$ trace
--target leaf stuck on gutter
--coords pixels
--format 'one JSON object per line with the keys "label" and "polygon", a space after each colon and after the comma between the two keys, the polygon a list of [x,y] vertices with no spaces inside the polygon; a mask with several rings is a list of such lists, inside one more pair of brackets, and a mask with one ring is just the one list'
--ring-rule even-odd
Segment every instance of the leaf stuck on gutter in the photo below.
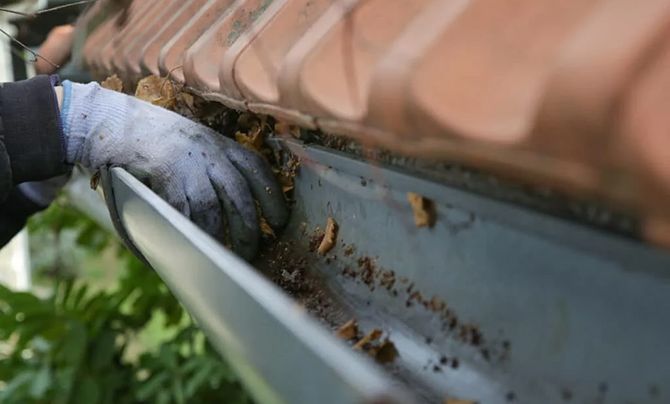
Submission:
{"label": "leaf stuck on gutter", "polygon": [[355,338],[358,334],[358,327],[357,323],[355,319],[351,319],[340,327],[335,334],[340,338],[346,340],[350,340]]}
{"label": "leaf stuck on gutter", "polygon": [[412,208],[414,216],[415,225],[418,227],[433,227],[436,220],[436,213],[435,206],[433,201],[419,194],[412,192],[407,192],[407,198]]}
{"label": "leaf stuck on gutter", "polygon": [[107,89],[119,92],[123,92],[123,83],[119,77],[115,74],[112,74],[114,75],[108,77],[103,81],[100,84],[100,86],[106,89]]}
{"label": "leaf stuck on gutter", "polygon": [[370,353],[373,355],[377,362],[382,364],[389,363],[393,362],[398,355],[398,352],[393,342],[392,343],[389,339],[385,339],[380,346],[373,348]]}
{"label": "leaf stuck on gutter", "polygon": [[338,229],[338,225],[336,221],[330,216],[327,220],[327,224],[325,230],[324,235],[317,249],[319,254],[324,255],[329,251],[335,246]]}
{"label": "leaf stuck on gutter", "polygon": [[382,330],[378,329],[374,329],[358,341],[353,347],[354,349],[359,350],[366,350],[366,345],[371,343],[379,339],[382,335]]}
{"label": "leaf stuck on gutter", "polygon": [[151,75],[140,80],[137,85],[135,96],[138,98],[164,108],[169,109],[173,109],[175,105],[176,97],[174,84],[170,80],[153,75]]}

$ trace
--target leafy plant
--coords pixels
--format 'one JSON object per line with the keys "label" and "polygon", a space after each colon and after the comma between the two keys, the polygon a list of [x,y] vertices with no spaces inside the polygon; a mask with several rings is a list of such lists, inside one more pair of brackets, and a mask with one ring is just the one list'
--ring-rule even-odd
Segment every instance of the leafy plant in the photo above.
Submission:
{"label": "leafy plant", "polygon": [[[31,220],[29,227],[32,235],[42,240],[57,240],[69,232],[76,248],[99,254],[110,249],[115,250],[117,261],[121,267],[117,281],[109,285],[98,285],[70,263],[54,262],[52,268],[42,264],[40,276],[44,280],[52,280],[43,298],[29,292],[16,292],[0,286],[0,341],[0,386],[0,403],[210,403],[214,402],[245,403],[250,401],[231,370],[206,341],[203,335],[157,275],[119,245],[112,237],[90,220],[72,209],[60,198],[46,211]],[[152,347],[140,343],[140,334],[157,325],[164,338]]]}

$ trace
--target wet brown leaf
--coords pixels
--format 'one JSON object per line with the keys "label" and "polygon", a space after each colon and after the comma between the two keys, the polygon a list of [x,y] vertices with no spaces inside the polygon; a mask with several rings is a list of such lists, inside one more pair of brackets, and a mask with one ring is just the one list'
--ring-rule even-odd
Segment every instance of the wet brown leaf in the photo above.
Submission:
{"label": "wet brown leaf", "polygon": [[123,92],[123,83],[119,77],[115,74],[112,74],[114,75],[108,77],[103,81],[100,84],[103,88],[119,92]]}
{"label": "wet brown leaf", "polygon": [[300,165],[300,161],[295,155],[291,155],[289,160],[284,164],[282,165],[280,170],[278,170],[278,179],[282,186],[282,189],[285,194],[288,193],[294,189],[294,179],[297,174],[297,171]]}
{"label": "wet brown leaf", "polygon": [[151,75],[140,80],[137,86],[135,96],[138,98],[164,108],[168,109],[172,109],[175,107],[176,97],[176,89],[174,84],[166,78],[162,78],[157,76]]}
{"label": "wet brown leaf", "polygon": [[436,210],[433,201],[416,193],[408,192],[407,194],[407,198],[412,208],[414,216],[415,225],[418,227],[431,227],[435,224],[436,218]]}
{"label": "wet brown leaf", "polygon": [[446,399],[444,402],[444,404],[477,404],[477,402],[472,400],[458,399]]}
{"label": "wet brown leaf", "polygon": [[274,133],[279,134],[277,135],[291,136],[298,139],[300,138],[300,128],[297,126],[289,124],[285,122],[279,121],[274,124]]}
{"label": "wet brown leaf", "polygon": [[390,363],[394,361],[398,355],[398,352],[394,344],[389,339],[385,339],[380,346],[373,348],[370,353],[372,354],[376,361],[382,364]]}
{"label": "wet brown leaf", "polygon": [[90,182],[90,188],[93,190],[97,190],[98,187],[101,180],[101,173],[98,169],[91,177]]}
{"label": "wet brown leaf", "polygon": [[274,239],[275,237],[276,239],[276,235],[274,231],[267,221],[264,216],[261,215],[259,216],[260,220],[260,229],[263,234]]}
{"label": "wet brown leaf", "polygon": [[319,254],[324,255],[329,251],[335,246],[338,229],[338,225],[336,221],[331,217],[327,218],[327,223],[323,238],[320,243],[317,249]]}
{"label": "wet brown leaf", "polygon": [[196,110],[195,109],[195,99],[193,95],[182,91],[182,92],[179,93],[179,97],[180,97],[182,102],[192,111]]}
{"label": "wet brown leaf", "polygon": [[255,201],[256,208],[257,214],[259,218],[259,226],[262,234],[270,238],[275,239],[276,235],[274,231],[267,221],[262,212],[259,201]]}
{"label": "wet brown leaf", "polygon": [[351,319],[343,325],[337,330],[336,335],[340,338],[346,340],[350,340],[354,338],[358,335],[358,327],[357,323],[355,319]]}
{"label": "wet brown leaf", "polygon": [[366,335],[357,342],[353,347],[355,349],[360,350],[364,350],[367,344],[369,344],[379,339],[382,335],[382,331],[379,329],[374,329]]}
{"label": "wet brown leaf", "polygon": [[235,133],[235,137],[236,141],[246,148],[261,153],[262,151],[264,140],[262,133],[259,127],[259,129],[253,131],[248,133],[239,132],[239,131]]}

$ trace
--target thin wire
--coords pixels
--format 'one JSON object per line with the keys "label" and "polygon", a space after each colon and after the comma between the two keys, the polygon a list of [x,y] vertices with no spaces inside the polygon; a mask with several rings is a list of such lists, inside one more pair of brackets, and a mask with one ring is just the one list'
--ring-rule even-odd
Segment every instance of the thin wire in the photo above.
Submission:
{"label": "thin wire", "polygon": [[0,12],[4,12],[12,14],[20,15],[26,17],[32,17],[32,14],[22,12],[10,9],[4,8],[0,8]]}
{"label": "thin wire", "polygon": [[36,15],[39,15],[54,11],[55,11],[66,8],[95,2],[96,0],[82,0],[80,1],[79,1],[63,5],[53,7],[49,9],[38,10],[38,11],[32,14]]}
{"label": "thin wire", "polygon": [[31,49],[20,41],[4,30],[4,29],[0,28],[0,32],[9,38],[13,42],[17,44],[32,55],[35,62],[38,58],[45,61],[57,69],[61,67],[47,58],[39,54]]}
{"label": "thin wire", "polygon": [[66,8],[94,2],[98,0],[82,0],[76,2],[58,6],[53,7],[49,9],[39,10],[33,13],[27,13],[6,8],[0,8],[0,12],[4,12],[12,14],[19,15],[26,17],[31,18],[44,14]]}

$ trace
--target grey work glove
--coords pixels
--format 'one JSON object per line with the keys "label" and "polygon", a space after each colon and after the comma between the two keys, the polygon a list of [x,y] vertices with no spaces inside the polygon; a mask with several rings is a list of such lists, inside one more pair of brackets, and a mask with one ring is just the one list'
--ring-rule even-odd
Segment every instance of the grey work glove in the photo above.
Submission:
{"label": "grey work glove", "polygon": [[216,132],[170,111],[132,97],[102,88],[96,82],[84,85],[65,81],[63,85],[64,92],[61,113],[65,138],[67,164],[80,164],[93,170],[106,166],[120,166],[145,183],[164,199],[207,232],[221,240],[229,240],[234,250],[245,258],[250,258],[256,253],[260,236],[259,220],[254,199],[258,201],[264,216],[270,225],[276,228],[285,224],[288,214],[282,191],[269,166],[261,156]]}

